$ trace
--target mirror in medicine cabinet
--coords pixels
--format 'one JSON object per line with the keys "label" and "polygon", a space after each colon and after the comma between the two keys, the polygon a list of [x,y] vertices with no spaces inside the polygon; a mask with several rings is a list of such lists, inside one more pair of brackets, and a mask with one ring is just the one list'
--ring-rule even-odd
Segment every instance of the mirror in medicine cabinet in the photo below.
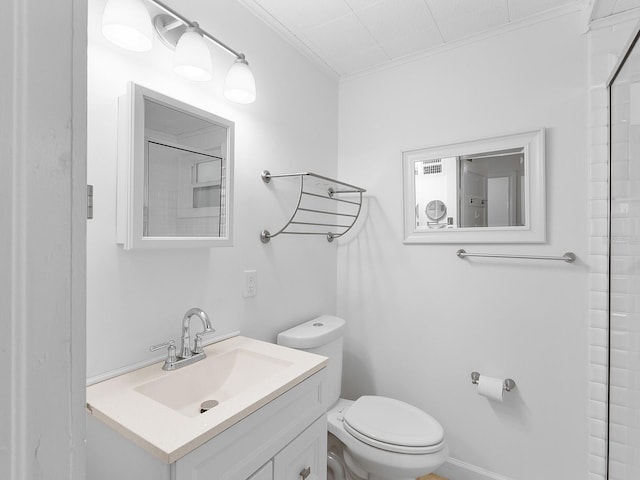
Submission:
{"label": "mirror in medicine cabinet", "polygon": [[544,132],[542,129],[518,134],[403,152],[405,243],[532,243],[545,241],[545,223]]}
{"label": "mirror in medicine cabinet", "polygon": [[231,245],[234,123],[218,116],[132,83],[128,87],[127,95],[120,98],[119,108],[118,165],[118,241],[126,249],[176,247],[207,247]]}

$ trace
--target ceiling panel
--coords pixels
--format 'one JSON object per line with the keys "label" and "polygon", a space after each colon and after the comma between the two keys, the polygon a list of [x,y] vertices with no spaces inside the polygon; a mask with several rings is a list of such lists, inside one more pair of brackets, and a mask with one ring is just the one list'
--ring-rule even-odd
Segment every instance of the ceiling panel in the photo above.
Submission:
{"label": "ceiling panel", "polygon": [[507,0],[426,0],[429,7],[444,39],[447,42],[470,36],[508,23],[509,21]]}
{"label": "ceiling panel", "polygon": [[602,19],[612,15],[623,13],[640,7],[640,0],[594,0],[593,9],[591,15],[591,21]]}
{"label": "ceiling panel", "polygon": [[380,44],[381,47],[391,60],[395,60],[410,55],[419,53],[425,51],[434,49],[444,44],[440,39],[439,34],[435,35],[431,35],[426,31],[409,31],[404,36],[388,40]]}
{"label": "ceiling panel", "polygon": [[389,61],[388,57],[382,53],[379,47],[368,49],[356,53],[347,49],[341,52],[339,56],[335,56],[332,60],[332,66],[337,73],[342,76],[347,75],[366,70],[370,68],[388,63]]}
{"label": "ceiling panel", "polygon": [[632,9],[640,7],[640,0],[616,0],[615,5],[613,10],[613,14],[625,12]]}
{"label": "ceiling panel", "polygon": [[355,66],[351,68],[344,68],[348,60],[357,60],[358,65],[362,65],[364,60],[357,58],[362,55],[368,62],[376,65],[391,60],[382,49],[369,32],[360,22],[354,13],[351,13],[299,34],[309,42],[312,49],[318,53],[330,66],[334,67],[339,74],[346,74],[354,71]]}
{"label": "ceiling panel", "polygon": [[337,54],[341,51],[348,49],[356,52],[361,51],[377,46],[377,44],[365,27],[360,23],[355,14],[352,13],[304,32],[304,36],[321,48],[327,53],[332,54]]}
{"label": "ceiling panel", "polygon": [[511,21],[519,20],[524,18],[544,12],[562,5],[572,3],[571,1],[553,0],[508,0],[509,17]]}
{"label": "ceiling panel", "polygon": [[377,3],[379,3],[383,0],[346,0],[346,2],[354,11],[369,7]]}
{"label": "ceiling panel", "polygon": [[594,0],[595,2],[593,8],[592,15],[592,19],[603,18],[612,14],[616,1],[617,0]]}
{"label": "ceiling panel", "polygon": [[442,44],[443,40],[430,12],[423,0],[404,0],[402,9],[397,7],[397,0],[384,0],[373,4],[367,8],[358,10],[356,14],[360,22],[368,31],[389,57],[393,59],[437,46]]}
{"label": "ceiling panel", "polygon": [[352,13],[352,9],[345,0],[323,0],[319,1],[311,0],[254,0],[256,4],[260,5],[263,9],[271,14],[293,32],[309,29],[323,24],[345,15]]}

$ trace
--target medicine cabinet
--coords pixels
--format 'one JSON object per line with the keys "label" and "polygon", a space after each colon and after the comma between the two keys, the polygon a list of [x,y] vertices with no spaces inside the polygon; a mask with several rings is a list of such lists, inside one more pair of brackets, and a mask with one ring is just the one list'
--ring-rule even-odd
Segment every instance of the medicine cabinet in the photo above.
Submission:
{"label": "medicine cabinet", "polygon": [[234,122],[130,82],[126,95],[119,99],[117,241],[126,249],[181,247],[207,247],[232,245],[233,156]]}

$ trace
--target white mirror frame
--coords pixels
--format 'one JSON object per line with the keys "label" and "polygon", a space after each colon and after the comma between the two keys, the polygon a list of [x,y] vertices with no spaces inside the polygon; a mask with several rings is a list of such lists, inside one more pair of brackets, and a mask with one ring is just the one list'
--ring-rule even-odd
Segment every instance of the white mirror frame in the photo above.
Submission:
{"label": "white mirror frame", "polygon": [[[403,151],[404,215],[404,244],[451,243],[542,243],[546,241],[546,204],[545,181],[545,133],[543,129],[514,134],[408,151]],[[459,156],[524,147],[525,169],[524,183],[525,187],[525,226],[432,229],[427,227],[417,227],[415,219],[415,186],[414,163],[416,157],[433,159]]]}
{"label": "white mirror frame", "polygon": [[[134,249],[231,246],[232,242],[234,146],[234,122],[197,108],[134,83],[128,83],[127,94],[119,99],[117,206],[117,243],[122,244],[125,250]],[[226,205],[224,237],[145,237],[143,233],[145,178],[145,98],[227,128],[227,150],[225,154],[225,177]]]}

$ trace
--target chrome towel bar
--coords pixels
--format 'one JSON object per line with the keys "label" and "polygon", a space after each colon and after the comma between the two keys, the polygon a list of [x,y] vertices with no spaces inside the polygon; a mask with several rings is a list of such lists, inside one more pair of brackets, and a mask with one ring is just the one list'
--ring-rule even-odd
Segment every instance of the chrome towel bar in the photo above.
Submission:
{"label": "chrome towel bar", "polygon": [[460,249],[455,253],[459,258],[472,257],[484,257],[507,258],[526,259],[549,260],[564,261],[568,263],[573,263],[576,259],[576,255],[572,252],[567,252],[560,256],[547,256],[529,255],[507,254],[478,253],[467,253],[464,249]]}

